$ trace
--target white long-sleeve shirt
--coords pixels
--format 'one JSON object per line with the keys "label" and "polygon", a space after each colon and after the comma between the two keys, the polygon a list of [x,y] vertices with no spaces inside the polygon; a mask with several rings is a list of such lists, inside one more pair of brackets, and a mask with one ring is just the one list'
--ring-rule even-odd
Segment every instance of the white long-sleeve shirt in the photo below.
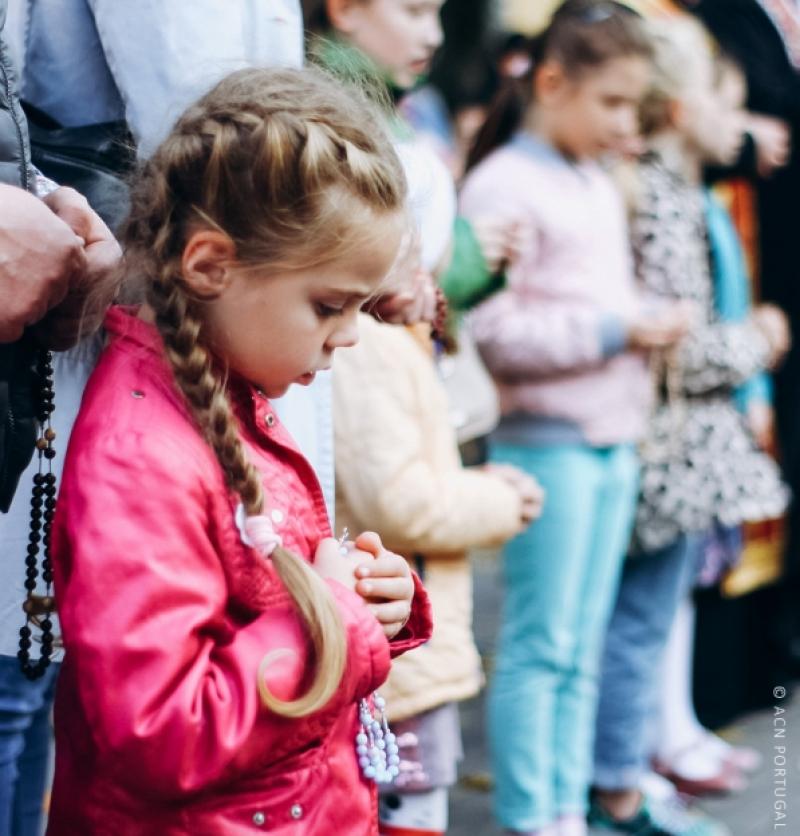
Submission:
{"label": "white long-sleeve shirt", "polygon": [[185,108],[226,74],[247,66],[300,66],[302,62],[302,15],[298,0],[93,0],[10,0],[10,36],[21,78],[21,97],[67,127],[126,119],[143,155],[151,152]]}

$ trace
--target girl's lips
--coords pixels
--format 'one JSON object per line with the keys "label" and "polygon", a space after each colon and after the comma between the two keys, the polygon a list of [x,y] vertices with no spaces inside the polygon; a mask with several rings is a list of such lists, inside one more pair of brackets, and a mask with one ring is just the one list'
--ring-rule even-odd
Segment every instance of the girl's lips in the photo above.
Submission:
{"label": "girl's lips", "polygon": [[308,372],[296,378],[296,382],[300,383],[302,385],[309,385],[316,377],[317,373],[330,370],[331,366],[329,364],[328,366],[322,367],[311,372]]}

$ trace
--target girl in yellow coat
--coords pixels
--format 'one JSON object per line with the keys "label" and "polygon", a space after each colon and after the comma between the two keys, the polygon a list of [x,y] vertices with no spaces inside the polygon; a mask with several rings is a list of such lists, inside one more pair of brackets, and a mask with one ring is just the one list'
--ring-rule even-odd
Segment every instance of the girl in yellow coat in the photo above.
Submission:
{"label": "girl in yellow coat", "polygon": [[388,682],[381,690],[400,745],[401,773],[394,786],[382,795],[381,833],[395,835],[446,831],[447,789],[454,781],[461,745],[456,702],[475,696],[483,681],[478,653],[472,635],[472,584],[467,549],[500,545],[524,529],[538,514],[542,498],[540,489],[529,477],[511,467],[464,468],[460,463],[455,432],[449,421],[446,396],[438,376],[429,337],[420,330],[382,324],[364,315],[359,325],[360,343],[337,362],[334,389],[337,489],[337,525],[355,531],[368,527],[380,530],[387,548],[405,554],[422,575],[434,610],[434,631],[431,641],[395,662]]}

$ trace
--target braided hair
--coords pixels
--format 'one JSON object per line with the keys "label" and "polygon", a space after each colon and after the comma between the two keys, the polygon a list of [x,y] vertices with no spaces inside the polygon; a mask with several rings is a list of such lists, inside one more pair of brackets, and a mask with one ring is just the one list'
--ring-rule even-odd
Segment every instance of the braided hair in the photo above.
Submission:
{"label": "braided hair", "polygon": [[[224,374],[205,337],[201,301],[195,298],[181,277],[181,258],[187,238],[198,225],[218,229],[234,241],[237,262],[275,269],[308,267],[336,257],[353,244],[353,223],[403,208],[406,185],[399,162],[371,106],[354,89],[344,90],[321,71],[248,69],[233,73],[187,110],[139,174],[132,191],[131,213],[123,231],[128,274],[144,282],[145,298],[152,309],[175,380],[201,433],[216,455],[230,490],[239,496],[248,517],[263,513],[265,499],[261,479],[245,450],[226,390]],[[304,559],[279,546],[272,554],[273,563],[305,623],[315,655],[316,674],[304,694],[289,702],[270,694],[263,679],[264,667],[275,654],[265,657],[259,669],[258,689],[267,707],[286,717],[306,716],[325,705],[337,689],[346,663],[346,640],[340,616],[329,587]]]}

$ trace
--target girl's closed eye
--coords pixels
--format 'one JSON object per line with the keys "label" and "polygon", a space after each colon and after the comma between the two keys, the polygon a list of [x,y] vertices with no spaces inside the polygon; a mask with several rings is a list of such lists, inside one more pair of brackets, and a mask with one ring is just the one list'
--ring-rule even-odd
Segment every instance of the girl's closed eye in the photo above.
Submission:
{"label": "girl's closed eye", "polygon": [[321,318],[325,319],[343,315],[345,311],[346,306],[331,305],[323,302],[317,302],[315,305],[317,315]]}
{"label": "girl's closed eye", "polygon": [[318,316],[322,319],[334,317],[340,317],[353,311],[361,311],[372,297],[372,293],[359,293],[349,295],[346,297],[329,299],[325,301],[318,300],[313,303]]}

